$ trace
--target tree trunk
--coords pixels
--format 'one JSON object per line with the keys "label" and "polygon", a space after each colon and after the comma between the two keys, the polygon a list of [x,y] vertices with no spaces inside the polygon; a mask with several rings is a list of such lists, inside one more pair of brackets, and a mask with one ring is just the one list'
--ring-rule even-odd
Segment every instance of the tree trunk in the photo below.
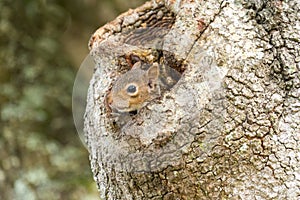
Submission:
{"label": "tree trunk", "polygon": [[[244,0],[228,1],[213,0],[205,1],[193,1],[153,0],[134,10],[130,10],[98,30],[92,37],[89,46],[96,63],[96,67],[89,87],[85,121],[85,137],[90,153],[91,167],[102,199],[296,199],[300,199],[300,70],[299,40],[300,36],[299,7],[298,0],[290,1]],[[130,69],[131,63],[136,59],[148,63],[161,62],[183,74],[175,86],[149,102],[136,113],[125,120],[125,125],[117,124],[120,118],[114,118],[107,101],[107,97],[116,80]]]}

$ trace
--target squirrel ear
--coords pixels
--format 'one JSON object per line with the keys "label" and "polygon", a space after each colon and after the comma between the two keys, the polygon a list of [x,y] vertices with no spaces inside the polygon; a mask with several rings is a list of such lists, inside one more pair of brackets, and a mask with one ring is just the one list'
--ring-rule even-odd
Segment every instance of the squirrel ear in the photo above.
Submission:
{"label": "squirrel ear", "polygon": [[132,67],[132,69],[140,69],[141,67],[141,62],[139,61],[140,62],[136,62]]}
{"label": "squirrel ear", "polygon": [[153,63],[153,64],[147,71],[147,75],[150,81],[151,80],[157,80],[159,75],[159,67],[158,63]]}

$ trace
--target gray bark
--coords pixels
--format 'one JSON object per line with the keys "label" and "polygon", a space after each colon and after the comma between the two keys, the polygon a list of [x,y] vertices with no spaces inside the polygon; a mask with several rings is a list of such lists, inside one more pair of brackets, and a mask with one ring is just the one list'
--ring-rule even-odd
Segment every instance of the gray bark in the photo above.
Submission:
{"label": "gray bark", "polygon": [[[90,153],[91,167],[102,199],[300,199],[300,193],[300,63],[299,47],[300,29],[299,1],[266,1],[260,0],[242,1],[174,1],[168,0],[157,3],[153,1],[121,15],[114,21],[97,30],[90,42],[91,53],[97,65],[89,88],[85,120],[85,137]],[[185,69],[180,80],[171,90],[164,93],[162,97],[151,101],[122,127],[116,127],[105,102],[105,97],[117,78],[128,69],[121,64],[125,54],[160,47],[165,53],[165,61],[173,68]],[[141,27],[148,27],[148,32],[137,37],[135,30],[145,30]],[[147,39],[152,30],[159,41]],[[152,26],[152,22],[163,22],[167,20],[166,25]]]}

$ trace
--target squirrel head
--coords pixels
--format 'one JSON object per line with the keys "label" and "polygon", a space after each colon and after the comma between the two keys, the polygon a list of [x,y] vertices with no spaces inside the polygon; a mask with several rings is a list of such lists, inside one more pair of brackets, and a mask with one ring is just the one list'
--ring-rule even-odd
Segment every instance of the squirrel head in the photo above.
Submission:
{"label": "squirrel head", "polygon": [[158,85],[159,67],[158,63],[154,63],[146,70],[141,69],[142,64],[139,62],[135,63],[132,69],[119,77],[113,86],[110,94],[108,98],[108,101],[113,111],[122,112],[129,112],[137,110],[141,108],[148,101],[153,98],[153,94],[155,90],[157,90]]}

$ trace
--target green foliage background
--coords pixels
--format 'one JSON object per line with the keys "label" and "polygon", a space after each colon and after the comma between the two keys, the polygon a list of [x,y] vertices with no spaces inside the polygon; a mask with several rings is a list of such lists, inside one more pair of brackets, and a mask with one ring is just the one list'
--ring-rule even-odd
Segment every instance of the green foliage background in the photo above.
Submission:
{"label": "green foliage background", "polygon": [[19,0],[15,1],[5,0],[0,0],[0,135],[0,200],[20,199],[24,200],[39,199],[98,199],[98,193],[89,167],[87,151],[81,143],[73,124],[71,104],[73,84],[77,69],[88,52],[87,45],[90,36],[97,28],[127,9],[142,4],[142,0],[129,1],[125,0],[104,0],[100,1],[92,0],[73,1],[61,0]]}

